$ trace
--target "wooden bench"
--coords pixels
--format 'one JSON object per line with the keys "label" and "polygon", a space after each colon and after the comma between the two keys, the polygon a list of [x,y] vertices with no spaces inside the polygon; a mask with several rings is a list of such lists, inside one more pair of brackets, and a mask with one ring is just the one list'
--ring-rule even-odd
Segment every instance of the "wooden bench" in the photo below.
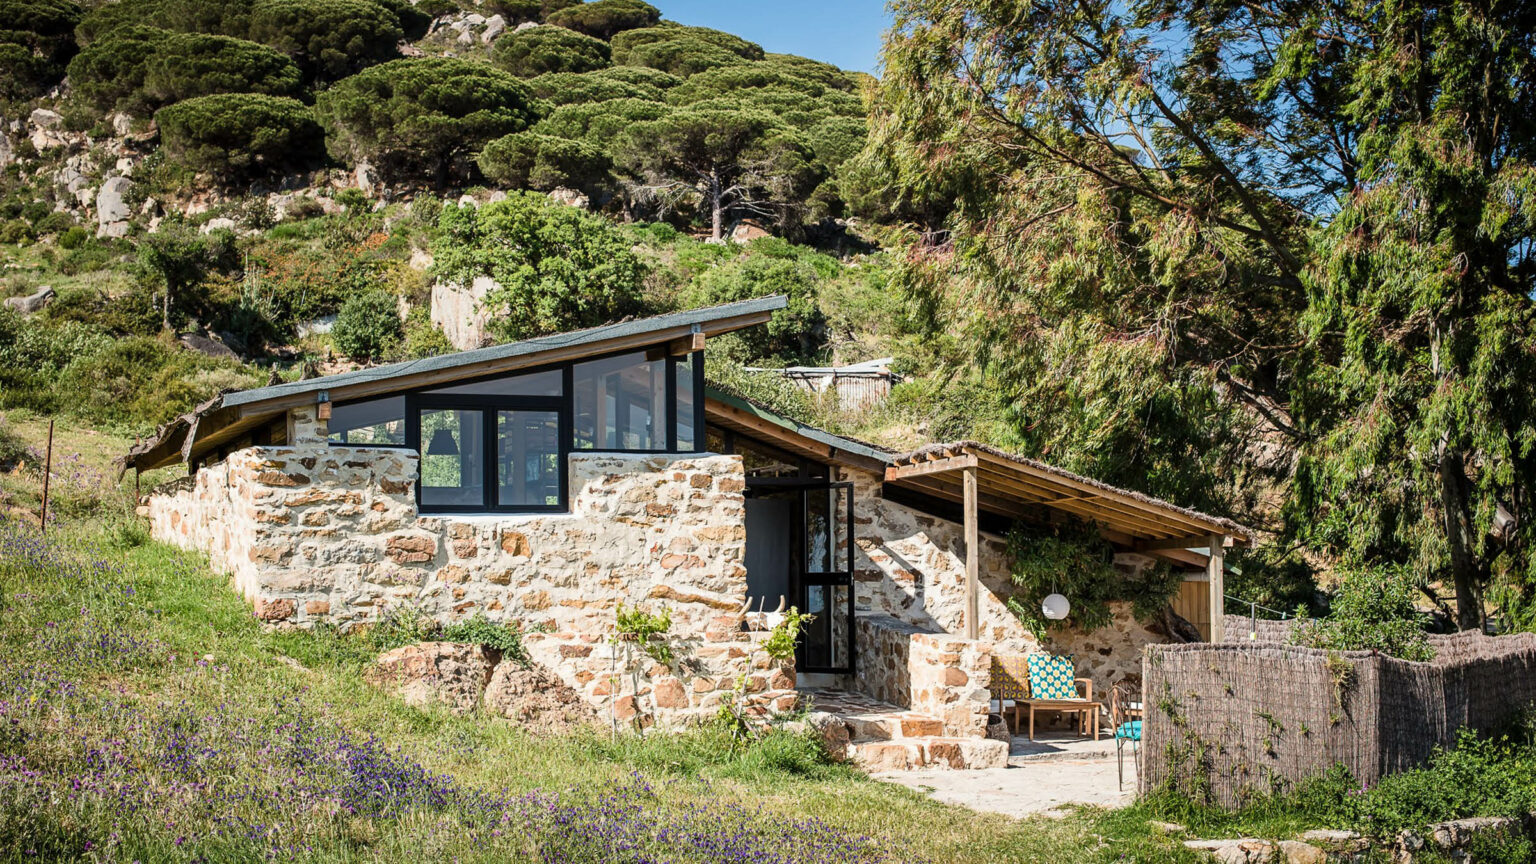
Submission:
{"label": "wooden bench", "polygon": [[1080,736],[1091,733],[1096,742],[1099,738],[1099,714],[1101,706],[1093,698],[1093,684],[1090,678],[1073,678],[1081,697],[1072,699],[1032,699],[1027,659],[1024,655],[993,655],[991,689],[994,698],[998,699],[1000,711],[1004,710],[1004,700],[1013,700],[1013,727],[1016,734],[1022,724],[1024,711],[1028,711],[1028,733],[1030,741],[1034,741],[1035,715],[1041,711],[1053,711],[1077,716]]}

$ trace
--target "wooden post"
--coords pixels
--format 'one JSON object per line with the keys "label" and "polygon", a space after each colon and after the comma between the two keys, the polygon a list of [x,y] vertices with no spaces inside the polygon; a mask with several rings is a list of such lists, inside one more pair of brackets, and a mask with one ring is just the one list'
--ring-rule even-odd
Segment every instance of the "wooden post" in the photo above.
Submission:
{"label": "wooden post", "polygon": [[965,630],[967,639],[974,640],[978,638],[979,622],[979,546],[977,469],[974,465],[963,469],[964,487],[964,539],[966,551],[965,572]]}
{"label": "wooden post", "polygon": [[1208,568],[1208,582],[1210,625],[1210,642],[1216,645],[1224,641],[1224,552],[1225,536],[1213,535],[1208,540],[1209,545]]}
{"label": "wooden post", "polygon": [[40,532],[45,534],[47,522],[51,472],[51,459],[54,434],[54,420],[49,421],[48,436],[45,459],[45,468],[42,494],[40,524]]}

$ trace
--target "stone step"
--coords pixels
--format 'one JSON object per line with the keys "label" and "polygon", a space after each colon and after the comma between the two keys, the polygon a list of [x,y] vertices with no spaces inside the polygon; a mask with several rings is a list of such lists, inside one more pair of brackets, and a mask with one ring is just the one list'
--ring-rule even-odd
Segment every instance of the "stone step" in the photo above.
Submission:
{"label": "stone step", "polygon": [[867,739],[851,741],[848,750],[851,760],[868,773],[874,773],[932,768],[971,770],[1006,767],[1009,755],[1009,744],[994,739],[923,736],[888,740]]}
{"label": "stone step", "polygon": [[843,720],[848,726],[852,740],[880,740],[885,741],[909,738],[938,737],[944,734],[943,722],[937,718],[913,712],[898,714],[858,715],[843,715]]}

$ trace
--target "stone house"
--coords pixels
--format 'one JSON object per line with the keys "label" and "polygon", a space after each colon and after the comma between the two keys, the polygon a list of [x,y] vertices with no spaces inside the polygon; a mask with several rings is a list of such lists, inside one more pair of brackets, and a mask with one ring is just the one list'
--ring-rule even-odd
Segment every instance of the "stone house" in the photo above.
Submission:
{"label": "stone house", "polygon": [[[156,538],[206,553],[253,605],[255,616],[276,625],[357,627],[401,608],[446,623],[476,615],[522,623],[530,654],[601,711],[622,721],[674,726],[712,715],[730,699],[759,712],[787,712],[802,702],[859,706],[847,729],[871,764],[981,766],[1005,762],[1008,745],[986,739],[992,653],[1065,649],[1101,687],[1139,671],[1142,645],[1164,639],[1121,610],[1112,628],[1063,635],[1044,647],[1006,608],[1010,572],[1001,537],[1015,519],[1092,518],[1130,569],[1160,557],[1192,570],[1190,600],[1220,596],[1222,548],[1250,538],[1234,524],[967,442],[896,454],[788,420],[706,386],[703,359],[709,338],[765,322],[786,300],[770,297],[221,395],[132,448],[122,464],[142,471],[185,462],[190,474],[147,495],[142,507]],[[674,660],[658,663],[614,638],[619,604],[669,612]],[[790,665],[761,650],[776,611],[787,604],[812,614]]]}

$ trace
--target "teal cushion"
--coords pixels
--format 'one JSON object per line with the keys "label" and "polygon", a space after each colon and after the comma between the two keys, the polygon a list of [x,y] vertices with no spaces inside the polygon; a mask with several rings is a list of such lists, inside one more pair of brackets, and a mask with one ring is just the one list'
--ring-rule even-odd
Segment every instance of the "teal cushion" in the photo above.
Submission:
{"label": "teal cushion", "polygon": [[1141,737],[1142,720],[1135,720],[1122,723],[1115,733],[1115,737],[1119,738],[1139,741]]}
{"label": "teal cushion", "polygon": [[1048,700],[1075,699],[1081,698],[1075,682],[1075,669],[1072,656],[1057,656],[1041,653],[1027,656],[1032,699]]}

